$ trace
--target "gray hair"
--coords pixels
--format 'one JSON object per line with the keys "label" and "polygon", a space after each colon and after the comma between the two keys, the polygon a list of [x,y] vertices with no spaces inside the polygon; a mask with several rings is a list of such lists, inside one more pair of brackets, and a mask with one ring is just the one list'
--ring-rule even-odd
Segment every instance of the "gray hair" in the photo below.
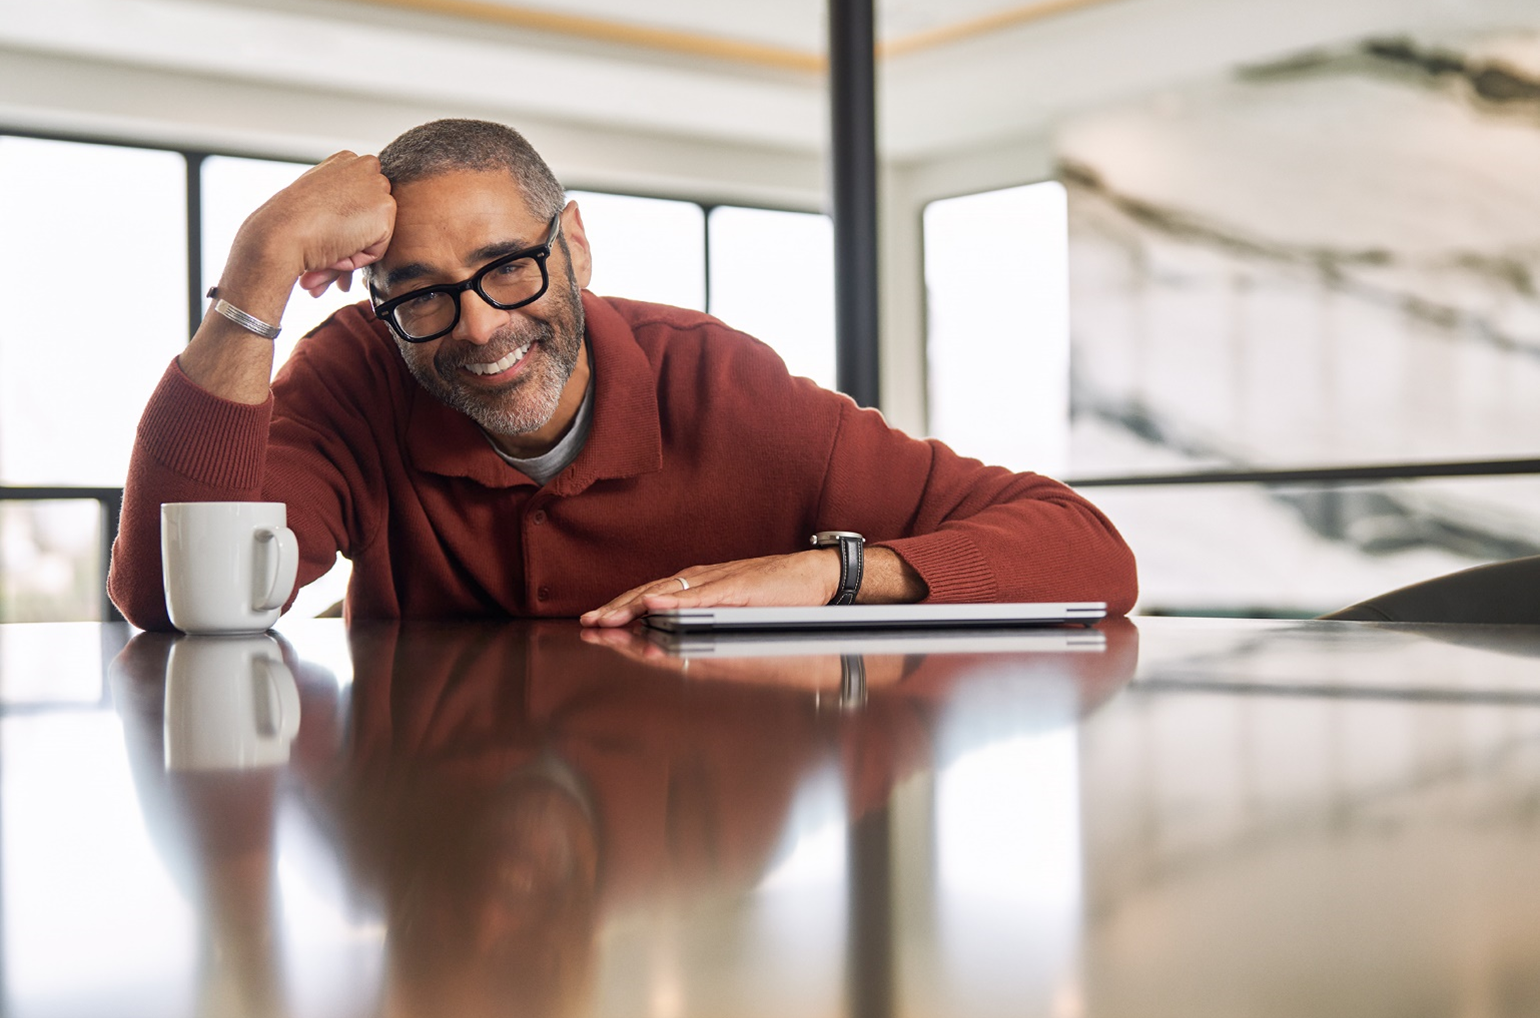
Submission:
{"label": "gray hair", "polygon": [[394,184],[402,184],[457,170],[487,171],[504,170],[519,184],[531,215],[547,221],[566,206],[566,193],[542,158],[519,132],[498,123],[468,119],[440,119],[408,130],[387,145],[379,154],[382,174]]}

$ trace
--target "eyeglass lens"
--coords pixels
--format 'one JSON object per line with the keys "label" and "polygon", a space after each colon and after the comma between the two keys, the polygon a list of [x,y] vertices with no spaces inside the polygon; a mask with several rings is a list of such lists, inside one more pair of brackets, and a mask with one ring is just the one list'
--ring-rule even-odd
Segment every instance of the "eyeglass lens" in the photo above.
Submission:
{"label": "eyeglass lens", "polygon": [[[530,301],[538,295],[544,285],[544,277],[537,259],[528,257],[492,267],[480,276],[474,288],[491,303],[505,307]],[[458,310],[456,303],[463,294],[444,292],[429,292],[399,305],[392,311],[396,323],[407,336],[414,338],[426,338],[449,330],[454,325]]]}

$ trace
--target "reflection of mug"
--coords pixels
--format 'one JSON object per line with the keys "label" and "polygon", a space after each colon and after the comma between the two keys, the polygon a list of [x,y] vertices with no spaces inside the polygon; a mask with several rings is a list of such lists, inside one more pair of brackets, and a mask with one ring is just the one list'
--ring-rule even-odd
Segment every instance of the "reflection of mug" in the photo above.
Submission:
{"label": "reflection of mug", "polygon": [[189,633],[260,633],[272,627],[293,590],[298,564],[297,538],[286,525],[286,504],[265,502],[164,503],[161,508],[162,557],[164,586],[169,615],[175,627]]}
{"label": "reflection of mug", "polygon": [[164,719],[165,763],[168,770],[249,769],[282,765],[288,760],[290,743],[298,731],[300,714],[298,689],[290,669],[283,663],[279,646],[270,636],[181,637],[172,647],[167,666]]}

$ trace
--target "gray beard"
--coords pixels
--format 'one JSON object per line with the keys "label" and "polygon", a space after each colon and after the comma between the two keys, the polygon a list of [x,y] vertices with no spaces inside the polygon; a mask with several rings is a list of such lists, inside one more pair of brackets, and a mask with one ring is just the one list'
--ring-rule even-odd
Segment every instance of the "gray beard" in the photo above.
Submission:
{"label": "gray beard", "polygon": [[[435,398],[472,419],[490,435],[525,435],[547,425],[555,414],[566,385],[576,367],[586,322],[575,280],[570,278],[549,321],[511,323],[481,348],[465,344],[443,344],[431,362],[417,353],[419,347],[397,340],[406,364],[418,382]],[[529,341],[527,355],[537,358],[508,385],[493,391],[476,390],[462,383],[463,363],[496,360]],[[479,299],[469,292],[460,299]]]}

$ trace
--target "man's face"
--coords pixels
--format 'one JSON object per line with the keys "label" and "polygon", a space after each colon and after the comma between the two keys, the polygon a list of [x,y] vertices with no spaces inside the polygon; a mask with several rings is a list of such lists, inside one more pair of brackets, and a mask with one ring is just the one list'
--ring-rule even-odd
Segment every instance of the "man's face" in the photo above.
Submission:
{"label": "man's face", "polygon": [[[583,350],[584,317],[579,293],[591,274],[586,238],[574,204],[562,212],[562,234],[547,263],[551,284],[540,300],[513,310],[498,310],[470,290],[460,294],[460,319],[450,334],[424,343],[397,341],[406,364],[422,386],[441,401],[467,415],[494,436],[519,436],[539,432],[559,416],[574,412],[583,392],[565,393]],[[371,276],[382,300],[435,284],[459,282],[504,253],[540,245],[546,238],[550,221],[540,221],[527,210],[520,189],[505,172],[454,171],[394,187],[397,214],[389,248]],[[555,432],[565,428],[567,420],[556,420]]]}

